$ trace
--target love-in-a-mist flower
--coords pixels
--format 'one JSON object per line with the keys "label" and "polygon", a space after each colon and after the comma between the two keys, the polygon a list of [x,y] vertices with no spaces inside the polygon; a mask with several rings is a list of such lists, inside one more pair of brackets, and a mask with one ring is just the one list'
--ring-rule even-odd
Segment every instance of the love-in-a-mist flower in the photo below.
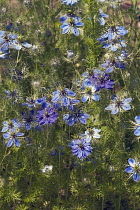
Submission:
{"label": "love-in-a-mist flower", "polygon": [[113,26],[109,28],[107,32],[98,39],[96,39],[100,41],[104,39],[105,40],[112,40],[116,38],[127,34],[128,32],[129,31],[124,28],[126,27],[120,26]]}
{"label": "love-in-a-mist flower", "polygon": [[125,170],[125,172],[132,174],[130,177],[132,176],[134,181],[138,182],[140,179],[140,162],[138,162],[138,161],[131,158],[129,158],[128,161],[129,165]]}
{"label": "love-in-a-mist flower", "polygon": [[135,122],[137,122],[133,124],[135,125],[134,135],[139,136],[140,136],[140,115],[135,117]]}
{"label": "love-in-a-mist flower", "polygon": [[105,68],[105,72],[108,73],[112,73],[110,72],[114,71],[114,68],[119,68],[124,69],[125,68],[125,64],[123,63],[118,62],[114,60],[110,61],[112,60],[106,60],[105,63],[101,64],[101,67]]}
{"label": "love-in-a-mist flower", "polygon": [[32,127],[32,123],[35,121],[34,116],[34,110],[30,110],[27,114],[27,112],[22,112],[23,123],[22,121],[22,123],[26,130],[30,130]]}
{"label": "love-in-a-mist flower", "polygon": [[41,104],[46,101],[46,97],[40,98],[35,100],[32,98],[27,97],[26,99],[26,103],[22,103],[21,106],[25,106],[26,105],[30,108],[32,108],[36,106],[37,105]]}
{"label": "love-in-a-mist flower", "polygon": [[70,6],[78,2],[80,0],[62,0],[62,3],[65,3],[66,5],[70,5]]}
{"label": "love-in-a-mist flower", "polygon": [[81,136],[83,136],[86,141],[89,142],[93,139],[99,139],[100,138],[100,134],[98,133],[102,130],[101,129],[91,128],[93,129],[90,128],[86,130],[84,134],[81,134]]}
{"label": "love-in-a-mist flower", "polygon": [[132,101],[132,98],[129,98],[121,99],[117,96],[115,94],[115,97],[114,95],[110,105],[105,108],[105,110],[110,110],[111,112],[111,114],[116,114],[120,111],[124,110],[127,111],[131,109],[131,107],[129,103]]}
{"label": "love-in-a-mist flower", "polygon": [[13,49],[13,48],[17,50],[19,50],[23,47],[18,43],[17,39],[18,37],[18,35],[15,35],[11,33],[7,34],[6,33],[5,31],[0,31],[0,47],[1,45],[0,50],[3,51],[8,51],[9,48]]}
{"label": "love-in-a-mist flower", "polygon": [[82,160],[88,156],[89,156],[92,151],[93,148],[91,147],[89,142],[88,141],[87,143],[85,139],[76,139],[74,140],[69,144],[72,149],[73,154],[77,156],[78,158]]}
{"label": "love-in-a-mist flower", "polygon": [[54,97],[53,97],[51,101],[54,103],[61,103],[61,106],[69,106],[70,104],[70,97],[72,97],[76,95],[76,93],[75,93],[71,90],[67,89],[69,88],[65,88],[62,90],[60,90],[53,92]]}
{"label": "love-in-a-mist flower", "polygon": [[100,25],[105,25],[105,19],[103,19],[108,17],[110,16],[102,12],[102,9],[99,9],[99,21]]}
{"label": "love-in-a-mist flower", "polygon": [[20,145],[19,137],[25,136],[24,135],[24,133],[17,132],[13,129],[11,132],[5,133],[3,134],[3,138],[8,140],[6,144],[7,147],[11,147],[14,143],[14,145],[19,147]]}
{"label": "love-in-a-mist flower", "polygon": [[13,120],[4,121],[3,124],[4,125],[1,131],[2,132],[8,132],[6,131],[11,132],[14,130],[15,131],[19,130],[17,129],[21,127],[21,123],[19,123],[17,119],[13,119]]}
{"label": "love-in-a-mist flower", "polygon": [[39,125],[43,125],[47,124],[49,125],[56,122],[58,115],[58,113],[56,113],[54,108],[52,107],[48,108],[46,108],[42,110],[37,111],[37,115],[35,116],[37,119],[37,121]]}
{"label": "love-in-a-mist flower", "polygon": [[87,75],[85,79],[82,82],[82,89],[83,89],[87,86],[91,86],[91,85],[96,87],[96,92],[104,88],[107,89],[112,89],[114,84],[115,84],[113,80],[110,79],[110,75],[107,74],[102,71],[98,70],[100,69],[95,69],[97,70],[94,70],[92,74]]}
{"label": "love-in-a-mist flower", "polygon": [[71,126],[76,123],[79,122],[83,123],[81,124],[86,124],[86,119],[90,117],[91,116],[86,113],[82,113],[82,111],[80,110],[76,111],[74,113],[70,114],[64,114],[63,116],[63,120],[70,126]]}
{"label": "love-in-a-mist flower", "polygon": [[77,36],[79,36],[79,28],[77,27],[80,27],[84,25],[84,23],[80,22],[80,19],[76,17],[72,17],[67,19],[67,22],[63,22],[63,23],[60,27],[62,30],[62,34],[72,33]]}
{"label": "love-in-a-mist flower", "polygon": [[122,47],[126,47],[127,46],[124,40],[116,39],[118,40],[109,41],[101,42],[103,48],[106,48],[111,50],[112,51],[116,51],[120,48]]}
{"label": "love-in-a-mist flower", "polygon": [[96,87],[91,85],[92,86],[89,86],[85,87],[84,91],[82,93],[84,94],[82,98],[82,102],[85,102],[89,100],[90,102],[91,99],[95,101],[99,101],[100,97],[96,92],[95,94],[96,90]]}

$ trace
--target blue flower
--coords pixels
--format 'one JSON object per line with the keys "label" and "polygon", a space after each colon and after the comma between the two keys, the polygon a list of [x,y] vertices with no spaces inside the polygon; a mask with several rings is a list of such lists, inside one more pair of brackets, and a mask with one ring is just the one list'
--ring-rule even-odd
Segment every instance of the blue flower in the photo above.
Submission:
{"label": "blue flower", "polygon": [[110,16],[104,13],[103,14],[101,9],[99,9],[99,17],[100,15],[99,20],[100,25],[105,25],[105,19],[103,18],[106,18]]}
{"label": "blue flower", "polygon": [[103,35],[98,39],[96,39],[100,41],[103,40],[101,41],[106,40],[112,40],[116,38],[124,35],[128,33],[128,29],[127,31],[123,26],[113,26],[109,28],[107,33],[106,33]]}
{"label": "blue flower", "polygon": [[105,108],[105,110],[110,110],[111,112],[111,114],[117,114],[120,110],[121,112],[121,108],[122,109],[126,111],[130,110],[131,108],[130,104],[129,104],[132,100],[132,98],[126,98],[122,100],[120,100],[118,96],[114,96],[112,100],[110,105]]}
{"label": "blue flower", "polygon": [[17,39],[18,37],[18,35],[14,35],[11,33],[5,35],[6,32],[4,31],[0,31],[0,42],[1,48],[0,50],[3,51],[8,51],[9,48],[14,49],[12,48],[19,50],[23,47],[18,43]]}
{"label": "blue flower", "polygon": [[32,126],[32,122],[34,122],[35,121],[34,116],[34,110],[31,110],[27,113],[28,112],[24,113],[26,112],[22,112],[22,117],[24,120],[23,119],[23,124],[26,129],[26,130],[30,130]]}
{"label": "blue flower", "polygon": [[1,132],[8,132],[6,131],[11,132],[14,130],[15,131],[22,126],[21,123],[19,123],[17,119],[12,119],[14,120],[4,121],[3,123],[4,127],[2,128]]}
{"label": "blue flower", "polygon": [[111,41],[107,42],[109,41],[105,42],[101,42],[103,48],[108,48],[112,51],[116,51],[120,48],[122,47],[126,47],[126,45],[124,41],[125,40],[114,40],[112,41]]}
{"label": "blue flower", "polygon": [[92,151],[93,148],[91,147],[89,142],[85,142],[87,141],[84,139],[75,139],[77,140],[73,140],[70,145],[70,146],[72,149],[73,154],[77,156],[78,158],[82,160],[88,156],[89,156]]}
{"label": "blue flower", "polygon": [[133,176],[133,180],[137,182],[140,180],[140,162],[138,162],[131,158],[130,159],[129,157],[128,162],[130,166],[128,166],[125,170],[125,172],[133,174],[129,177]]}
{"label": "blue flower", "polygon": [[79,36],[79,28],[76,28],[84,25],[84,23],[80,22],[80,19],[76,16],[77,17],[68,18],[67,21],[69,22],[63,22],[63,23],[60,27],[62,30],[62,34],[64,34],[72,32],[74,35]]}
{"label": "blue flower", "polygon": [[41,104],[46,101],[46,97],[40,98],[35,100],[32,98],[27,97],[26,100],[27,102],[26,103],[22,103],[21,106],[25,106],[26,105],[30,108],[32,108],[36,106],[37,105]]}
{"label": "blue flower", "polygon": [[24,134],[25,133],[15,132],[14,128],[13,131],[12,131],[8,133],[4,133],[3,136],[5,139],[9,139],[8,140],[6,144],[7,147],[11,147],[12,145],[13,143],[14,145],[19,147],[20,146],[20,142],[18,138],[19,137],[23,136]]}
{"label": "blue flower", "polygon": [[128,56],[128,52],[126,50],[122,50],[120,56],[115,57],[120,61],[124,61],[124,58],[125,60]]}
{"label": "blue flower", "polygon": [[114,60],[113,61],[107,60],[106,59],[105,63],[101,64],[101,68],[102,67],[106,68],[105,72],[107,73],[111,73],[114,69],[115,67],[118,68],[124,69],[125,68],[125,64],[123,63],[118,62]]}
{"label": "blue flower", "polygon": [[61,103],[61,106],[69,106],[70,104],[70,98],[68,97],[72,97],[76,95],[76,93],[75,93],[71,90],[67,89],[69,88],[64,88],[64,90],[60,91],[60,90],[53,92],[54,97],[53,97],[51,101],[54,103],[59,102],[57,103]]}
{"label": "blue flower", "polygon": [[100,97],[99,95],[95,93],[96,91],[96,87],[91,85],[92,86],[89,86],[85,87],[85,89],[83,93],[84,93],[84,96],[82,98],[82,102],[86,102],[88,99],[90,102],[91,99],[97,101],[99,101]]}
{"label": "blue flower", "polygon": [[19,91],[16,89],[12,90],[14,91],[5,90],[5,94],[6,93],[5,99],[14,99],[13,104],[17,102],[18,99],[22,99],[23,98],[19,96]]}
{"label": "blue flower", "polygon": [[94,72],[90,74],[88,73],[83,74],[87,77],[82,81],[82,89],[85,89],[86,87],[95,86],[96,88],[96,92],[104,88],[107,89],[112,89],[114,84],[115,84],[113,80],[110,79],[110,75],[106,74],[102,71],[101,71],[98,69],[97,69],[93,71]]}
{"label": "blue flower", "polygon": [[35,116],[37,119],[37,121],[39,125],[43,125],[48,124],[48,125],[56,122],[58,115],[58,113],[56,113],[53,107],[49,107],[51,108],[46,108],[42,110],[37,111],[37,115]]}
{"label": "blue flower", "polygon": [[136,127],[134,131],[134,135],[139,136],[140,136],[140,116],[136,116],[135,119],[135,123],[136,121],[135,125]]}
{"label": "blue flower", "polygon": [[70,5],[70,6],[78,2],[80,0],[62,0],[62,3],[66,3],[66,5]]}
{"label": "blue flower", "polygon": [[81,113],[81,110],[77,110],[79,111],[72,113],[74,114],[69,115],[71,114],[64,114],[63,116],[63,120],[70,126],[71,126],[76,123],[80,121],[82,124],[86,124],[86,118],[89,118],[91,116],[85,113]]}

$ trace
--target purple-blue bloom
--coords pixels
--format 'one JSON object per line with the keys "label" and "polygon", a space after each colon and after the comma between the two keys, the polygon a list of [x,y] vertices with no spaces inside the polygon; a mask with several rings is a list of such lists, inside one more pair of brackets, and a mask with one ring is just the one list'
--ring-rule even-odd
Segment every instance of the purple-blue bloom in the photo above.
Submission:
{"label": "purple-blue bloom", "polygon": [[122,26],[113,26],[109,28],[108,31],[109,32],[107,32],[98,39],[96,39],[100,41],[104,39],[105,40],[112,40],[118,37],[119,35],[119,37],[124,35],[128,33],[128,30],[124,29],[126,28]]}
{"label": "purple-blue bloom", "polygon": [[135,120],[136,124],[135,122],[136,129],[135,127],[134,133],[136,136],[140,136],[140,115],[135,117]]}
{"label": "purple-blue bloom", "polygon": [[6,144],[7,147],[11,147],[13,143],[15,146],[20,146],[20,142],[18,138],[19,137],[23,136],[25,134],[23,133],[17,132],[13,129],[14,130],[8,133],[4,133],[3,136],[5,139],[9,139],[8,140]]}
{"label": "purple-blue bloom", "polygon": [[72,97],[76,95],[76,93],[75,93],[71,90],[67,89],[69,88],[64,88],[64,90],[60,91],[60,90],[53,92],[54,97],[53,97],[51,101],[54,103],[58,103],[57,102],[61,104],[61,106],[69,106],[70,104],[70,97]]}
{"label": "purple-blue bloom", "polygon": [[130,158],[129,157],[128,162],[130,166],[128,166],[125,170],[125,172],[133,174],[129,177],[133,176],[133,180],[137,182],[140,180],[140,162],[133,160],[135,159]]}
{"label": "purple-blue bloom", "polygon": [[23,127],[24,126],[26,130],[30,130],[32,127],[32,123],[35,121],[34,116],[34,110],[30,110],[27,114],[27,112],[22,112],[23,123]]}
{"label": "purple-blue bloom", "polygon": [[114,60],[113,61],[107,60],[106,59],[105,63],[101,64],[101,67],[106,68],[105,72],[107,73],[111,73],[114,69],[115,67],[118,68],[124,69],[125,68],[125,64],[123,63],[118,62]]}
{"label": "purple-blue bloom", "polygon": [[35,100],[32,98],[27,97],[26,100],[27,102],[26,103],[22,103],[21,106],[25,106],[26,105],[30,108],[32,108],[36,106],[37,105],[41,104],[46,101],[46,97],[40,98]]}
{"label": "purple-blue bloom", "polygon": [[58,115],[58,113],[56,113],[54,108],[52,107],[48,108],[46,108],[42,110],[37,111],[37,115],[35,116],[37,119],[37,121],[39,125],[43,125],[48,124],[48,125],[56,122]]}
{"label": "purple-blue bloom", "polygon": [[73,154],[77,156],[78,158],[82,160],[88,156],[89,156],[92,151],[93,148],[91,147],[89,142],[85,142],[87,141],[84,139],[75,139],[77,140],[73,140],[70,144],[70,146],[72,149]]}
{"label": "purple-blue bloom", "polygon": [[86,119],[90,117],[91,116],[85,113],[81,113],[83,112],[81,110],[77,110],[79,111],[72,113],[74,114],[69,115],[71,114],[64,114],[63,116],[63,120],[70,126],[71,126],[76,123],[79,122],[83,123],[81,124],[86,124]]}
{"label": "purple-blue bloom", "polygon": [[2,128],[1,132],[8,132],[6,131],[11,132],[14,130],[15,131],[19,128],[21,127],[21,123],[19,123],[17,119],[12,119],[14,120],[4,121],[3,123],[4,127]]}

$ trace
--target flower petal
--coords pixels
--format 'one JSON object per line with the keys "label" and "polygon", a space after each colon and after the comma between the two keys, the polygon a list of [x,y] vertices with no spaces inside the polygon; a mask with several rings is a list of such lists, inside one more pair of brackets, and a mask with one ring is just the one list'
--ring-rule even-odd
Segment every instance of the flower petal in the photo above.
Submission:
{"label": "flower petal", "polygon": [[134,159],[130,158],[128,160],[129,165],[133,167],[137,164],[136,163]]}

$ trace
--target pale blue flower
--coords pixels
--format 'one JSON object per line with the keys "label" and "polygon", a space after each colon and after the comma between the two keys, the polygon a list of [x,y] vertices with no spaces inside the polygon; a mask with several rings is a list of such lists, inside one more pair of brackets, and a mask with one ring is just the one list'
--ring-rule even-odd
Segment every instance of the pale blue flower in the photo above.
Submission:
{"label": "pale blue flower", "polygon": [[23,133],[17,132],[13,129],[14,130],[8,133],[4,133],[3,136],[3,138],[8,139],[7,143],[6,144],[7,147],[11,147],[13,143],[14,145],[19,147],[20,146],[20,142],[18,138],[23,136],[25,134]]}
{"label": "pale blue flower", "polygon": [[75,17],[71,17],[73,18],[68,19],[68,22],[63,22],[63,23],[60,27],[62,30],[62,34],[71,33],[72,33],[77,36],[79,36],[79,28],[76,27],[80,27],[84,25],[84,23],[80,22],[79,18]]}
{"label": "pale blue flower", "polygon": [[135,121],[136,123],[135,122],[136,130],[135,128],[134,133],[136,136],[140,136],[140,115],[135,117]]}
{"label": "pale blue flower", "polygon": [[123,110],[127,111],[131,109],[131,107],[129,103],[132,101],[132,98],[126,98],[122,100],[120,100],[118,96],[114,96],[112,100],[110,105],[105,108],[105,110],[110,110],[111,112],[111,114],[116,114],[120,111]]}
{"label": "pale blue flower", "polygon": [[128,162],[130,166],[128,166],[125,170],[125,172],[133,174],[129,177],[133,176],[133,180],[137,182],[140,180],[140,162],[133,160],[135,159],[130,158],[129,157]]}
{"label": "pale blue flower", "polygon": [[91,99],[97,101],[99,101],[100,97],[99,95],[95,93],[96,91],[96,87],[91,85],[92,86],[89,86],[85,87],[84,91],[81,93],[84,93],[84,96],[82,98],[82,102],[85,102],[89,100],[90,102]]}

